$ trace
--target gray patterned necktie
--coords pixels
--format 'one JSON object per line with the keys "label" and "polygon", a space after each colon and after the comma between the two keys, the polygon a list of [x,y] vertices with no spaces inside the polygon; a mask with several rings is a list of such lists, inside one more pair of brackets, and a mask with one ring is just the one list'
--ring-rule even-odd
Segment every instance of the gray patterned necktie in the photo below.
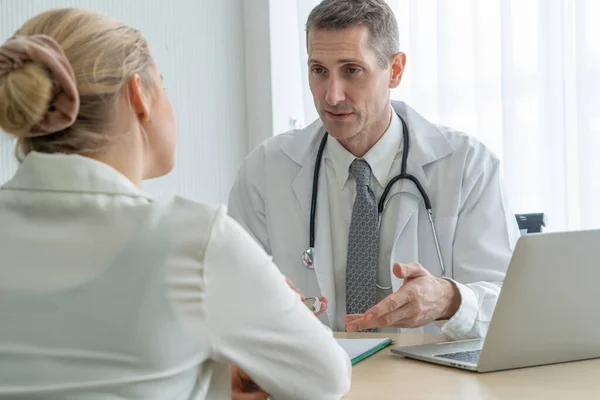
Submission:
{"label": "gray patterned necktie", "polygon": [[377,300],[376,276],[378,267],[379,241],[378,212],[376,198],[370,187],[371,169],[366,161],[359,159],[355,159],[350,166],[349,170],[356,183],[356,197],[354,202],[349,232],[346,280],[346,314],[362,314],[375,305]]}

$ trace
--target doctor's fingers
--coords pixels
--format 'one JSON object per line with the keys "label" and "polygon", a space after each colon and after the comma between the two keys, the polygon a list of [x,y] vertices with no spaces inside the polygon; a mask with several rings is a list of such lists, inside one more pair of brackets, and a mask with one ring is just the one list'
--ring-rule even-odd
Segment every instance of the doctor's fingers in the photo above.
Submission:
{"label": "doctor's fingers", "polygon": [[364,317],[364,314],[348,314],[344,316],[343,315],[342,322],[346,324],[351,323],[351,322]]}
{"label": "doctor's fingers", "polygon": [[412,293],[409,289],[403,286],[397,291],[389,295],[366,312],[364,318],[366,320],[376,320],[391,312],[392,312],[404,306],[411,301]]}
{"label": "doctor's fingers", "polygon": [[328,305],[328,301],[327,297],[323,296],[319,298],[319,300],[321,303],[321,307],[319,311],[320,312],[315,313],[316,316],[318,316],[324,313],[327,309]]}
{"label": "doctor's fingers", "polygon": [[432,274],[421,265],[421,264],[413,262],[413,263],[404,264],[396,263],[393,266],[393,272],[396,277],[407,280],[408,279],[418,278],[418,277],[431,275]]}
{"label": "doctor's fingers", "polygon": [[348,332],[360,331],[371,328],[396,327],[406,327],[403,325],[413,320],[415,312],[411,310],[411,306],[408,304],[402,307],[384,315],[379,318],[368,320],[365,318],[359,318],[349,323],[346,328]]}

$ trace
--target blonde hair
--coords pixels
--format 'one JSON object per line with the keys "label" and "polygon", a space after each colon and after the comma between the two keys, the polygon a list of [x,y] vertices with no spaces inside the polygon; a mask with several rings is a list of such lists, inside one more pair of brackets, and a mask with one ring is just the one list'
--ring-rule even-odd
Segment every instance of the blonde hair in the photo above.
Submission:
{"label": "blonde hair", "polygon": [[92,10],[75,8],[49,10],[28,20],[14,35],[25,36],[41,34],[52,37],[63,50],[73,69],[80,98],[80,108],[75,122],[69,127],[61,131],[40,137],[28,137],[27,132],[43,119],[52,101],[53,79],[47,69],[35,62],[28,62],[0,77],[0,128],[18,137],[16,153],[19,160],[32,151],[51,153],[91,154],[105,148],[114,138],[109,131],[125,85],[132,75],[139,74],[145,86],[152,90],[150,74],[150,69],[154,64],[147,42],[140,32],[104,14]]}

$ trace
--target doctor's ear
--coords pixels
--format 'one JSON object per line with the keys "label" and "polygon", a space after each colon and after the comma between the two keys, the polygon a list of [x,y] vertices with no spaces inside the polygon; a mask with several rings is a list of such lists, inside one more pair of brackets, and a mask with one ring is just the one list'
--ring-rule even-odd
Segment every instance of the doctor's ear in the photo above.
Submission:
{"label": "doctor's ear", "polygon": [[390,89],[396,88],[400,84],[404,70],[406,62],[406,53],[398,52],[392,56],[391,60],[390,77]]}
{"label": "doctor's ear", "polygon": [[143,83],[141,77],[137,74],[133,74],[127,84],[129,105],[140,121],[148,121],[150,117],[150,111],[151,97],[148,88],[151,85]]}

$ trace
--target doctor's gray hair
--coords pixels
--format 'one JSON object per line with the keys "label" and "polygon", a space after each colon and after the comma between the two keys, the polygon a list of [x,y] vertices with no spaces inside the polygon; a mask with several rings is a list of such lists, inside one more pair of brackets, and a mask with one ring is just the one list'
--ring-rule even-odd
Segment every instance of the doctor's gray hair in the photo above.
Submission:
{"label": "doctor's gray hair", "polygon": [[363,25],[369,29],[371,46],[378,55],[380,67],[384,68],[388,66],[392,56],[399,51],[399,32],[396,19],[392,10],[385,0],[324,0],[311,11],[306,24],[307,47],[308,45],[308,35],[311,29],[340,30],[356,26]]}

